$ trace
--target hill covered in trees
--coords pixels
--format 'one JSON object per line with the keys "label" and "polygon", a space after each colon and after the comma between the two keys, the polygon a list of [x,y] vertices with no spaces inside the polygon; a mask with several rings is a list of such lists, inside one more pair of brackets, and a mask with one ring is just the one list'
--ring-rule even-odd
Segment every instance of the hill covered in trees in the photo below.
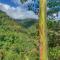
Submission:
{"label": "hill covered in trees", "polygon": [[[23,60],[27,60],[28,59],[32,60],[36,60],[39,58],[36,56],[40,56],[38,54],[37,48],[38,49],[37,45],[38,47],[37,43],[38,45],[38,41],[36,37],[37,37],[36,34],[37,34],[36,31],[37,31],[36,28],[36,23],[32,21],[28,22],[25,22],[21,24],[22,23],[16,23],[16,21],[7,16],[5,13],[0,12],[0,59],[3,60],[21,60],[19,59]],[[27,27],[28,23],[32,23],[31,24],[33,23],[33,25],[29,27]]]}
{"label": "hill covered in trees", "polygon": [[[39,60],[39,43],[38,39],[39,41],[38,30],[38,22],[34,20],[28,19],[21,21],[17,21],[13,19],[12,19],[5,14],[5,13],[0,11],[0,59],[3,60]],[[60,58],[60,21],[51,20],[47,20],[48,30],[48,39],[49,37],[48,44],[48,48],[49,60],[59,60]]]}

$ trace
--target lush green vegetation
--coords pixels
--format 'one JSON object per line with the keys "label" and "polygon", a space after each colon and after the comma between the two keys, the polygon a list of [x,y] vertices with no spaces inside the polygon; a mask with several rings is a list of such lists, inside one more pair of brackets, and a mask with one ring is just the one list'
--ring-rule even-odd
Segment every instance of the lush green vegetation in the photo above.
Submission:
{"label": "lush green vegetation", "polygon": [[49,60],[60,60],[60,21],[49,20],[47,23],[48,27],[48,38],[49,38],[48,43],[49,53],[48,51],[49,55]]}
{"label": "lush green vegetation", "polygon": [[[0,12],[0,60],[39,60],[39,48],[38,33],[38,23],[36,21],[30,20],[20,21],[20,22],[19,24],[17,20],[17,22],[13,19],[12,19],[5,14],[6,13]],[[48,44],[48,48],[49,60],[59,60],[60,58],[60,21],[49,20],[47,21],[48,29],[48,39],[49,37]]]}
{"label": "lush green vegetation", "polygon": [[[29,22],[25,22],[21,24],[22,23],[15,23],[17,22],[7,16],[3,13],[0,12],[0,59],[3,60],[39,60],[39,59],[38,55],[39,57],[38,52],[38,44],[37,46],[38,42],[38,38],[37,40],[36,36],[37,38],[36,33],[37,35],[36,30],[37,32],[36,27],[36,22],[35,24],[31,26],[26,23],[32,23],[30,24],[35,23],[33,21]],[[29,26],[31,27],[28,27]]]}

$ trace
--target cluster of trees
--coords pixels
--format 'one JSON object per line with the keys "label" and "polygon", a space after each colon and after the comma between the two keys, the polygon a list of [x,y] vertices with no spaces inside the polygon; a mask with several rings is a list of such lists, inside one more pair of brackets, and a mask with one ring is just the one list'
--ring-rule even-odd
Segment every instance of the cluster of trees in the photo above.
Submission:
{"label": "cluster of trees", "polygon": [[[15,22],[14,20],[8,17],[5,13],[1,12],[0,13],[0,60],[21,60],[19,59],[24,60],[39,60],[39,59],[38,55],[39,57],[38,50],[38,44],[37,46],[38,41],[36,37],[37,37],[36,34],[37,34],[36,31],[37,33],[36,27],[36,23],[35,25],[33,21],[29,22],[27,22],[21,23],[23,24],[19,23],[21,24]],[[28,28],[27,25],[30,26],[26,23],[32,24],[33,22],[34,25]],[[25,26],[24,24],[25,23]]]}
{"label": "cluster of trees", "polygon": [[[60,12],[60,0],[48,0],[47,3],[48,8],[49,8],[47,13],[49,17],[50,16],[52,18],[58,17],[58,13]],[[55,12],[56,15],[55,16],[53,15]]]}
{"label": "cluster of trees", "polygon": [[49,51],[49,59],[52,60],[59,60],[60,58],[60,51],[59,53],[60,49],[60,21],[50,20],[47,22],[48,28],[48,39],[49,37],[48,44],[49,49],[48,47]]}
{"label": "cluster of trees", "polygon": [[[31,60],[39,60],[39,47],[38,36],[39,38],[38,33],[38,26],[37,28],[38,24],[38,23],[34,21],[27,21],[29,22],[26,21],[21,24],[21,22],[19,23],[17,23],[12,19],[7,16],[5,16],[7,15],[1,12],[0,13],[0,59],[3,60],[21,60],[19,59],[24,60],[28,60],[26,59]],[[49,38],[48,43],[48,47],[49,47],[48,49],[49,53],[48,51],[49,55],[49,59],[52,60],[59,60],[60,58],[60,21],[48,20],[47,19],[48,31],[48,38]],[[30,24],[32,25],[29,25]]]}

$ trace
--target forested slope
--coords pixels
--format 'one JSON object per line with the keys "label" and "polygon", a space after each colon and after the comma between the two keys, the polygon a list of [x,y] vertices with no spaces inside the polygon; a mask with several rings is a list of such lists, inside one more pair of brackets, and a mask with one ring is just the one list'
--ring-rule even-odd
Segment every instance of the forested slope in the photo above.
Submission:
{"label": "forested slope", "polygon": [[[37,46],[38,42],[38,41],[36,37],[36,34],[35,34],[37,30],[36,29],[36,23],[33,25],[29,27],[28,28],[26,24],[27,24],[27,22],[25,22],[21,24],[22,23],[16,23],[16,21],[10,18],[4,13],[0,12],[0,56],[1,60],[28,60],[26,59],[30,60],[28,59],[33,60],[37,60],[38,59],[37,55],[38,57],[38,50],[37,52],[38,46],[37,48],[38,44]],[[35,22],[32,21],[33,24]],[[28,22],[29,23],[30,23],[32,22]]]}
{"label": "forested slope", "polygon": [[[3,60],[39,60],[39,48],[38,33],[38,25],[37,21],[28,19],[24,21],[25,20],[21,21],[17,21],[13,19],[12,19],[5,14],[6,13],[0,12],[0,59]],[[48,31],[48,46],[49,60],[60,60],[60,21],[48,20],[47,19]]]}

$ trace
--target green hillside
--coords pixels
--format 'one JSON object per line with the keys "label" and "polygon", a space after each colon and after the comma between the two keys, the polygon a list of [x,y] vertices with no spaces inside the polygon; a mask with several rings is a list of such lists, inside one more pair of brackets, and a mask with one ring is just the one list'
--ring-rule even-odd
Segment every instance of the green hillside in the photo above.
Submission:
{"label": "green hillside", "polygon": [[[39,49],[38,34],[38,25],[37,21],[32,20],[28,19],[23,21],[18,21],[17,19],[17,21],[7,16],[5,13],[1,12],[0,13],[0,60],[39,60]],[[48,29],[48,39],[49,37],[48,44],[48,48],[49,60],[59,60],[60,58],[60,21],[49,20],[47,21]]]}
{"label": "green hillside", "polygon": [[[37,31],[36,27],[36,23],[32,21],[21,23],[16,23],[16,21],[10,18],[4,13],[0,12],[0,56],[1,60],[30,60],[28,59],[33,60],[37,60],[38,59],[37,55],[38,57],[38,50],[37,52],[38,46],[37,48],[38,44],[37,46],[38,41],[36,37],[36,33],[37,35],[36,31]],[[33,24],[32,23],[34,24],[32,26],[28,25],[31,27],[27,27],[26,23],[27,25],[29,23]]]}

